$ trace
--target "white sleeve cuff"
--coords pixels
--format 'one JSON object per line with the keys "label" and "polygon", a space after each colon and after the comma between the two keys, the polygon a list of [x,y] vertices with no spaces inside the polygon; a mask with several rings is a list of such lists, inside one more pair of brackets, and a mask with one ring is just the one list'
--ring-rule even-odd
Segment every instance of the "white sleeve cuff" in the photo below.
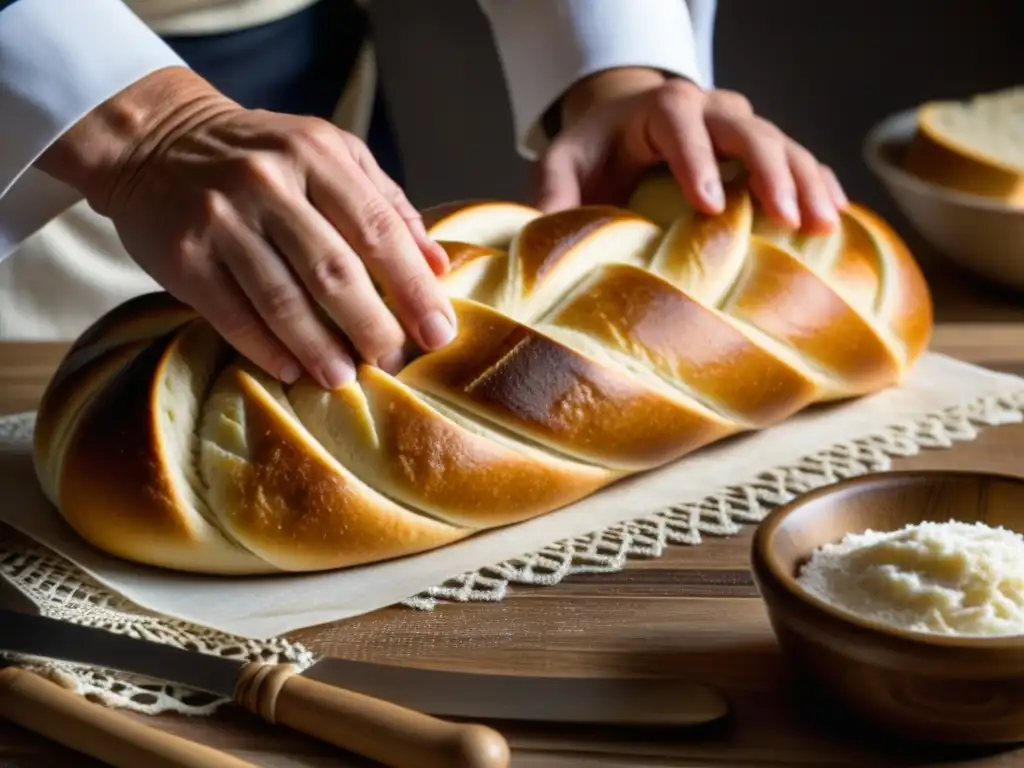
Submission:
{"label": "white sleeve cuff", "polygon": [[707,85],[701,71],[688,7],[684,0],[477,0],[490,23],[504,71],[512,109],[518,152],[533,159],[548,143],[540,124],[544,114],[571,85],[589,75],[609,68],[635,66],[654,68]]}
{"label": "white sleeve cuff", "polygon": [[[0,260],[17,244],[78,198],[63,185],[31,178],[41,174],[31,167],[42,152],[93,108],[146,75],[169,66],[185,66],[181,59],[120,0],[18,0],[0,11],[0,107],[4,136],[0,146]],[[17,201],[22,189],[33,201]]]}

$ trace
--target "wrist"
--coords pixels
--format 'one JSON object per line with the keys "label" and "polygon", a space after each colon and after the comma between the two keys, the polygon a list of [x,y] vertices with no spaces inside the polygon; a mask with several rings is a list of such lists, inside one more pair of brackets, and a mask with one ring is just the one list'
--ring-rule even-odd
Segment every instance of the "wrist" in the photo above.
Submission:
{"label": "wrist", "polygon": [[639,94],[660,87],[667,81],[667,77],[661,71],[646,67],[617,67],[592,74],[576,82],[565,94],[559,105],[560,121],[563,129],[569,128],[595,106]]}
{"label": "wrist", "polygon": [[36,161],[36,168],[78,190],[98,212],[102,213],[107,206],[120,180],[141,156],[219,110],[237,106],[191,70],[181,67],[171,67],[156,71],[132,84],[95,108],[83,117],[47,149]]}

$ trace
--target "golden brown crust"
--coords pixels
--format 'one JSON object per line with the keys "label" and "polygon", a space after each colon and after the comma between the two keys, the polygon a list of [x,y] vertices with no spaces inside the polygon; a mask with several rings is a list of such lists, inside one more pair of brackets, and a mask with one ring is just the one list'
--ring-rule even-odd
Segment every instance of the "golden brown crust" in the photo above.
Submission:
{"label": "golden brown crust", "polygon": [[858,220],[847,211],[843,211],[840,216],[840,228],[838,236],[841,240],[842,245],[828,271],[830,283],[841,287],[841,293],[854,307],[862,307],[870,311],[874,306],[881,290],[880,277],[884,272],[874,241]]}
{"label": "golden brown crust", "polygon": [[481,305],[455,301],[457,323],[464,329],[450,345],[412,362],[398,375],[401,381],[440,400],[564,454],[612,468],[638,470],[659,465],[737,430],[736,426],[668,392],[659,391],[614,366],[602,364],[502,314]]}
{"label": "golden brown crust", "polygon": [[572,462],[495,440],[493,434],[474,432],[443,416],[398,380],[374,368],[361,365],[358,386],[327,393],[307,379],[291,388],[288,396],[300,420],[330,453],[381,493],[445,521],[472,528],[482,528],[522,521],[578,500],[617,478],[615,471]]}
{"label": "golden brown crust", "polygon": [[445,251],[449,259],[449,271],[451,275],[470,268],[481,261],[499,258],[505,253],[499,249],[472,244],[453,241],[437,241]]}
{"label": "golden brown crust", "polygon": [[444,282],[457,314],[459,333],[451,345],[412,360],[396,377],[363,365],[354,384],[329,393],[305,379],[287,389],[240,359],[192,310],[164,294],[139,297],[105,315],[76,341],[49,385],[37,421],[35,464],[43,489],[82,537],[114,556],[167,568],[225,574],[324,570],[375,562],[441,547],[486,529],[527,520],[571,503],[628,474],[664,464],[729,435],[774,424],[812,403],[862,394],[897,383],[927,347],[934,319],[928,287],[906,246],[878,216],[856,205],[843,212],[837,231],[816,237],[781,230],[762,214],[742,179],[727,184],[727,209],[717,218],[696,214],[671,180],[655,174],[636,193],[640,212],[595,206],[550,215],[510,202],[458,203],[426,211],[425,222],[450,257]]}
{"label": "golden brown crust", "polygon": [[174,467],[167,457],[167,434],[160,428],[160,391],[171,359],[188,340],[186,331],[168,333],[154,340],[105,384],[85,409],[67,444],[59,482],[59,506],[66,520],[85,539],[106,552],[152,565],[183,570],[198,570],[224,573],[273,571],[273,567],[230,544],[189,500],[186,490],[174,477]]}
{"label": "golden brown crust", "polygon": [[723,212],[715,217],[691,211],[679,217],[669,229],[652,261],[651,269],[698,300],[715,306],[735,280],[744,262],[753,218],[753,207],[748,190],[739,183],[725,184],[726,203]]}
{"label": "golden brown crust", "polygon": [[762,217],[756,217],[753,229],[754,235],[786,251],[794,259],[807,265],[861,316],[884,336],[898,359],[902,376],[927,348],[933,324],[933,311],[930,292],[919,267],[904,243],[890,226],[874,213],[856,204],[850,204],[840,213],[840,227],[829,235],[813,237],[791,232],[783,232]]}
{"label": "golden brown crust", "polygon": [[934,312],[932,299],[927,283],[919,266],[907,247],[894,230],[878,215],[858,205],[850,205],[844,218],[854,219],[873,242],[876,252],[888,256],[879,266],[879,274],[886,274],[886,283],[892,287],[893,296],[881,309],[881,318],[903,344],[905,349],[904,368],[915,362],[928,349],[934,324]]}
{"label": "golden brown crust", "polygon": [[508,276],[501,300],[493,306],[506,314],[524,322],[538,321],[563,296],[567,295],[587,273],[605,263],[630,263],[647,266],[663,233],[655,223],[633,213],[604,206],[589,206],[555,213],[533,220],[524,226],[510,248]]}
{"label": "golden brown crust", "polygon": [[233,366],[228,375],[229,386],[234,385],[242,402],[247,456],[224,455],[215,472],[204,472],[212,504],[222,525],[248,549],[281,570],[313,571],[340,568],[403,556],[448,544],[469,535],[470,530],[441,523],[398,506],[365,485],[330,458],[248,372]]}
{"label": "golden brown crust", "polygon": [[90,356],[85,360],[77,359],[77,354],[65,358],[65,366],[59,371],[62,375],[51,383],[46,393],[34,427],[34,466],[41,488],[52,503],[56,503],[62,464],[65,456],[66,442],[74,432],[80,416],[96,394],[101,391],[117,372],[147,346],[145,341],[118,347],[104,355]]}
{"label": "golden brown crust", "polygon": [[434,240],[466,242],[492,248],[507,249],[511,241],[525,224],[541,214],[537,210],[520,204],[489,200],[463,201],[435,206],[421,212],[428,233]]}
{"label": "golden brown crust", "polygon": [[814,401],[817,388],[811,379],[757,344],[722,314],[704,305],[650,272],[628,265],[606,265],[548,319],[557,326],[577,330],[650,365],[667,379],[674,380],[742,419],[751,429],[763,427],[785,418]]}
{"label": "golden brown crust", "polygon": [[723,310],[785,344],[847,384],[850,394],[859,394],[888,386],[899,379],[900,367],[897,359],[872,325],[816,274],[785,251],[766,241],[755,237],[752,241],[745,272]]}
{"label": "golden brown crust", "polygon": [[535,220],[522,228],[517,239],[517,245],[522,293],[528,295],[581,243],[601,228],[627,220],[637,221],[641,218],[630,212],[606,206],[588,206],[561,211]]}
{"label": "golden brown crust", "polygon": [[53,502],[56,491],[56,474],[62,451],[60,444],[85,404],[119,368],[130,360],[155,337],[179,327],[195,317],[195,312],[164,292],[136,297],[114,308],[86,329],[70,346],[58,368],[48,383],[40,402],[34,433],[35,466],[44,490]]}
{"label": "golden brown crust", "polygon": [[443,280],[451,297],[469,298],[489,304],[496,303],[501,288],[504,284],[508,273],[508,251],[453,241],[438,241],[449,257],[449,269]]}

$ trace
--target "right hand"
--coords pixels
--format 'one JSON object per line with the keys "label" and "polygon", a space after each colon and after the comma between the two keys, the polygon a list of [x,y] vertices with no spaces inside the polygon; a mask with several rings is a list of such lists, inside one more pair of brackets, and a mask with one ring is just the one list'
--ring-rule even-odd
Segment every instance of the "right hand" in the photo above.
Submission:
{"label": "right hand", "polygon": [[[454,313],[439,279],[449,265],[444,250],[429,239],[419,215],[359,139],[319,119],[243,109],[186,69],[155,72],[107,102],[70,130],[38,165],[78,187],[97,211],[111,218],[130,256],[169,292],[204,316],[237,350],[273,376],[290,383],[305,369],[322,386],[334,389],[353,380],[355,355],[392,373],[401,368],[408,339],[426,351],[443,346],[454,336]],[[331,328],[333,322],[347,338],[348,344]]]}

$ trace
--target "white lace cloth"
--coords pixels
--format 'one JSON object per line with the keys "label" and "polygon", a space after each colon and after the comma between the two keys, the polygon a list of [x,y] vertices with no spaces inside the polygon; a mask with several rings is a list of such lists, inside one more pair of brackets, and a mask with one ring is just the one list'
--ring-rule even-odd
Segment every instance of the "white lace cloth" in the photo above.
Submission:
{"label": "white lace cloth", "polygon": [[[922,449],[941,449],[976,438],[980,428],[1024,421],[1024,390],[1013,394],[985,398],[912,422],[898,424],[869,437],[840,443],[791,465],[763,473],[755,482],[723,489],[699,502],[663,510],[644,518],[595,533],[552,544],[539,552],[466,573],[405,600],[403,604],[413,609],[431,610],[440,602],[495,602],[503,599],[511,585],[551,586],[571,575],[622,570],[630,558],[659,557],[668,544],[699,545],[703,534],[725,536],[737,534],[744,525],[759,522],[772,508],[804,492],[846,478],[889,469],[894,458],[915,455]],[[279,638],[257,642],[151,614],[88,579],[76,566],[26,538],[0,527],[0,574],[41,609],[44,615],[204,652],[237,658],[288,661],[306,669],[315,659],[302,645]],[[167,712],[201,715],[212,713],[225,701],[176,686],[136,677],[46,660],[21,658],[16,661],[104,704],[152,714]],[[31,414],[0,419],[0,437],[30,437],[33,424]]]}

